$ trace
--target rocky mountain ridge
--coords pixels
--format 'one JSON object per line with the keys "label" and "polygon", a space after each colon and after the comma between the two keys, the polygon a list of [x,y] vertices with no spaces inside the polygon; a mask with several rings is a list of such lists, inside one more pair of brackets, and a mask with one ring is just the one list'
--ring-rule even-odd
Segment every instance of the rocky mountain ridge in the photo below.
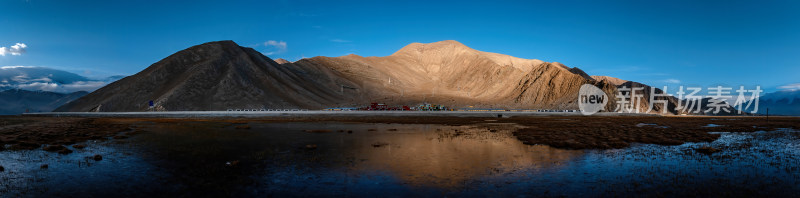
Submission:
{"label": "rocky mountain ridge", "polygon": [[[250,48],[242,47],[231,41],[217,41],[190,47],[167,57],[138,73],[115,82],[57,109],[56,111],[137,111],[157,110],[178,111],[202,111],[236,109],[320,109],[332,107],[354,107],[367,105],[372,102],[413,106],[424,103],[439,104],[456,108],[546,109],[578,110],[577,97],[579,87],[584,84],[593,84],[605,91],[612,99],[620,82],[610,78],[596,79],[575,67],[571,68],[557,62],[547,62],[535,59],[525,59],[494,53],[478,51],[455,41],[443,41],[431,43],[412,43],[386,57],[364,57],[356,55],[337,57],[314,57],[291,62],[281,59],[277,62]],[[616,104],[610,99],[606,109],[613,110]],[[154,107],[149,106],[149,101],[153,101]]]}

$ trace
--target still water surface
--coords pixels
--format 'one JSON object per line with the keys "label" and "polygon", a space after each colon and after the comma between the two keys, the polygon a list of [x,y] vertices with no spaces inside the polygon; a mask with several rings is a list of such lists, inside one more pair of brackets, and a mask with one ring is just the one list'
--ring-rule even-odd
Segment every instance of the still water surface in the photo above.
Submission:
{"label": "still water surface", "polygon": [[[6,168],[0,175],[0,195],[5,197],[28,196],[79,196],[94,195],[159,196],[182,195],[219,196],[434,196],[615,196],[645,195],[660,196],[730,196],[763,195],[793,196],[800,192],[800,133],[790,130],[749,133],[723,133],[719,140],[709,143],[688,143],[676,146],[637,144],[625,149],[601,150],[563,150],[541,145],[524,145],[510,134],[516,125],[499,123],[463,126],[351,123],[248,123],[249,129],[236,129],[236,125],[222,123],[191,122],[187,123],[142,123],[137,127],[144,132],[130,139],[89,142],[89,147],[68,155],[39,151],[0,151],[0,164]],[[695,153],[694,148],[707,145],[722,148],[722,152],[710,155]],[[105,157],[100,162],[91,159],[96,153]],[[43,164],[49,164],[47,169],[39,168]]]}

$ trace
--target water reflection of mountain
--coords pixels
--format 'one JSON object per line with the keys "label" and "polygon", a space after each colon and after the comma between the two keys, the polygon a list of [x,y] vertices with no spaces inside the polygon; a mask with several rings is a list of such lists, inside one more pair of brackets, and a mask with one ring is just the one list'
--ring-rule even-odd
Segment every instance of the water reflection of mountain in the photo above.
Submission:
{"label": "water reflection of mountain", "polygon": [[[160,124],[145,128],[156,132],[154,136],[148,135],[142,136],[158,158],[170,158],[179,163],[195,164],[199,161],[212,161],[235,160],[235,156],[255,156],[264,155],[281,159],[266,159],[273,164],[282,164],[272,168],[301,167],[316,171],[332,171],[357,177],[379,172],[389,175],[402,182],[418,186],[443,187],[454,187],[464,182],[484,177],[512,174],[521,170],[536,170],[557,167],[562,162],[584,154],[579,150],[564,150],[543,146],[524,145],[511,135],[514,125],[488,125],[458,126],[349,123],[250,123],[251,130],[237,130],[232,126],[208,123],[188,125]],[[306,144],[316,146],[314,150],[305,149]],[[239,159],[247,162],[254,159]]]}
{"label": "water reflection of mountain", "polygon": [[509,127],[494,127],[500,129],[495,132],[490,132],[486,127],[464,126],[459,127],[438,126],[427,129],[419,128],[411,132],[399,134],[391,133],[376,133],[362,139],[358,144],[367,145],[375,145],[350,151],[358,158],[367,159],[362,162],[355,164],[352,168],[358,172],[385,171],[399,179],[413,185],[444,187],[454,187],[468,181],[483,177],[511,174],[521,170],[542,169],[557,167],[563,162],[581,155],[583,151],[557,149],[546,146],[534,146],[524,145],[510,134]]}

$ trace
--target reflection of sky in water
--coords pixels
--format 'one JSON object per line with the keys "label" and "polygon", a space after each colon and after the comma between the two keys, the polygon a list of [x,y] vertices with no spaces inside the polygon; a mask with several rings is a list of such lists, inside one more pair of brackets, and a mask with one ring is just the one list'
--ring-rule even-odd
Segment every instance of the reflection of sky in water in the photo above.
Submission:
{"label": "reflection of sky in water", "polygon": [[[613,196],[634,194],[652,196],[699,196],[704,197],[770,195],[781,196],[795,196],[800,190],[800,150],[787,148],[798,148],[798,132],[784,130],[780,132],[734,133],[723,133],[720,139],[711,143],[688,143],[677,146],[665,146],[637,144],[628,149],[596,150],[589,151],[578,159],[567,162],[556,171],[547,172],[533,177],[526,175],[518,177],[514,176],[479,182],[488,183],[521,179],[516,182],[503,186],[503,192],[533,193],[550,196],[569,195]],[[695,154],[693,148],[708,145],[724,150],[713,155]]]}
{"label": "reflection of sky in water", "polygon": [[[0,165],[5,166],[5,171],[0,173],[0,195],[14,197],[21,195],[37,197],[44,196],[61,196],[74,197],[89,194],[112,196],[117,193],[132,195],[138,194],[143,189],[159,190],[162,186],[159,182],[161,178],[167,176],[164,172],[160,173],[156,168],[140,159],[132,156],[132,150],[109,141],[97,143],[90,142],[87,148],[81,149],[69,148],[76,152],[66,155],[41,150],[19,151],[6,151],[0,152]],[[96,161],[90,157],[100,154],[104,158],[100,161]],[[47,170],[39,168],[44,164],[48,164]]]}
{"label": "reflection of sky in water", "polygon": [[[631,148],[608,150],[566,150],[520,144],[509,132],[516,126],[503,124],[462,126],[338,123],[277,123],[249,124],[253,129],[237,130],[226,124],[202,124],[171,123],[144,126],[151,132],[137,135],[127,143],[117,144],[110,141],[91,145],[86,149],[66,156],[42,151],[0,152],[0,164],[7,168],[0,176],[6,182],[0,188],[0,192],[23,192],[36,194],[42,191],[47,195],[72,195],[114,193],[136,195],[195,190],[207,183],[243,195],[292,195],[309,196],[326,195],[355,196],[384,195],[405,196],[434,195],[515,196],[521,194],[548,196],[604,196],[640,194],[655,196],[685,196],[689,195],[734,196],[764,193],[771,195],[789,195],[800,192],[800,156],[798,132],[789,131],[746,133],[723,133],[720,139],[711,143],[689,143],[677,146],[634,144]],[[707,145],[722,148],[722,152],[709,155],[695,153],[694,148]],[[223,182],[238,181],[225,178],[227,174],[236,174],[253,181],[227,185]],[[224,168],[224,163],[241,159],[243,166],[239,169]],[[105,155],[104,161],[96,162],[83,158],[95,154]],[[49,170],[39,170],[39,164],[50,164]],[[324,133],[311,133],[304,130],[331,130]],[[306,145],[317,145],[317,149],[305,149]]]}

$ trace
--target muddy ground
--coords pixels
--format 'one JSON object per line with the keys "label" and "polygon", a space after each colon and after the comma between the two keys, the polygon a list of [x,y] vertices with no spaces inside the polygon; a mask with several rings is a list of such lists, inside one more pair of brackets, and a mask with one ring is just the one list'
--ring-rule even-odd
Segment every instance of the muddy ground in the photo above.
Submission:
{"label": "muddy ground", "polygon": [[[568,149],[604,149],[628,147],[632,143],[643,143],[665,145],[678,145],[687,142],[710,142],[719,138],[719,134],[711,134],[707,132],[741,132],[770,131],[779,128],[787,128],[800,129],[800,117],[772,117],[768,120],[764,117],[683,117],[619,116],[607,117],[585,116],[522,117],[500,118],[442,117],[338,117],[332,116],[318,117],[225,118],[204,119],[144,118],[93,118],[4,116],[0,120],[0,145],[10,145],[9,149],[15,150],[26,149],[43,149],[55,152],[70,153],[67,148],[60,145],[71,145],[89,140],[116,139],[123,139],[142,131],[135,127],[137,123],[181,123],[192,122],[222,124],[227,126],[256,122],[353,122],[376,123],[425,124],[465,125],[492,123],[515,123],[521,127],[513,133],[523,143],[532,145],[539,144]],[[244,125],[236,128],[245,130],[249,128]]]}
{"label": "muddy ground", "polygon": [[121,138],[126,138],[125,133],[133,133],[133,130],[128,124],[118,123],[113,120],[86,118],[65,118],[43,117],[0,116],[0,145],[10,145],[9,149],[14,150],[28,150],[42,148],[48,151],[59,152],[66,154],[72,153],[62,145],[71,145],[89,140],[99,140],[106,139],[110,137]]}

